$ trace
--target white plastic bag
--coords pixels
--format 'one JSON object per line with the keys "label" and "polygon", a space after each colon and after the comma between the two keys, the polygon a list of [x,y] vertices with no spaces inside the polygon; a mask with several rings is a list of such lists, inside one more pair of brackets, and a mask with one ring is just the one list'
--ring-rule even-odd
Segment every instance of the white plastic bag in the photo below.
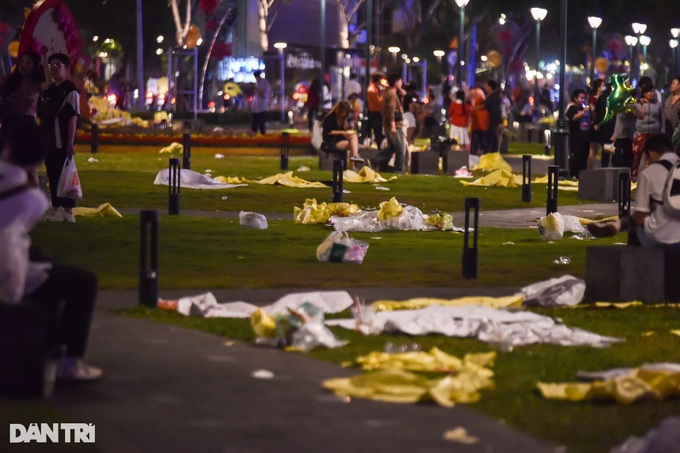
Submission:
{"label": "white plastic bag", "polygon": [[319,246],[316,253],[318,261],[344,262],[348,262],[358,264],[362,263],[368,248],[368,243],[350,238],[346,232],[342,231],[333,231]]}
{"label": "white plastic bag", "polygon": [[16,221],[0,231],[0,302],[9,303],[19,303],[22,299],[24,293],[26,277],[28,270],[28,263],[30,240],[23,228],[18,221]]}
{"label": "white plastic bag", "polygon": [[323,127],[320,121],[314,120],[312,132],[312,136],[311,143],[314,148],[319,151],[323,142]]}
{"label": "white plastic bag", "polygon": [[82,199],[82,195],[83,195],[74,157],[67,157],[64,164],[60,177],[57,189],[57,196],[67,198],[78,200]]}
{"label": "white plastic bag", "polygon": [[266,218],[264,215],[254,212],[240,211],[239,216],[240,226],[258,229],[268,229],[268,223]]}
{"label": "white plastic bag", "polygon": [[546,306],[550,307],[559,306],[570,306],[579,304],[583,299],[586,288],[585,281],[570,275],[565,275],[561,277],[535,283],[522,288],[522,292],[524,296],[524,305],[531,306]]}
{"label": "white plastic bag", "polygon": [[557,212],[548,215],[540,219],[538,227],[541,239],[546,240],[558,240],[562,239],[564,232],[564,220],[561,214]]}

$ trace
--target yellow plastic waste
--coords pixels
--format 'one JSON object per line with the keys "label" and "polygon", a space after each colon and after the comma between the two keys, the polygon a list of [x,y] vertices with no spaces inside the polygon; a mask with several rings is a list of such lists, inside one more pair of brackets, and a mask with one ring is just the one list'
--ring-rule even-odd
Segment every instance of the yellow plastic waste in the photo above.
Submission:
{"label": "yellow plastic waste", "polygon": [[428,351],[407,352],[394,354],[382,352],[374,352],[359,357],[353,361],[345,362],[342,366],[350,366],[359,365],[365,371],[372,371],[380,369],[396,369],[419,372],[442,372],[449,373],[454,372],[458,373],[462,372],[473,371],[478,373],[485,378],[490,378],[494,375],[491,368],[496,357],[496,352],[466,354],[463,359],[450,355],[435,347]]}
{"label": "yellow plastic waste", "polygon": [[443,435],[443,439],[467,445],[477,444],[480,440],[474,436],[470,436],[464,427],[458,427],[451,430],[446,431]]}
{"label": "yellow plastic waste", "polygon": [[169,145],[159,150],[159,153],[171,153],[169,154],[179,153],[183,152],[183,145],[177,142],[174,142]]}
{"label": "yellow plastic waste", "polygon": [[414,310],[436,305],[455,307],[458,306],[471,305],[482,306],[500,309],[501,308],[518,308],[522,307],[524,298],[521,292],[511,296],[498,297],[478,296],[471,296],[454,299],[420,298],[415,298],[404,301],[384,300],[377,300],[371,306],[377,311]]}
{"label": "yellow plastic waste", "polygon": [[246,178],[238,177],[229,177],[219,176],[214,178],[214,182],[215,181],[227,184],[241,184],[251,182],[251,181],[244,179]]}
{"label": "yellow plastic waste", "polygon": [[397,176],[393,176],[388,179],[386,179],[378,173],[372,169],[365,166],[358,172],[351,170],[345,170],[343,174],[343,181],[347,183],[383,183],[392,181],[397,179]]}
{"label": "yellow plastic waste", "polygon": [[613,400],[619,403],[629,405],[633,403],[645,400],[660,401],[670,396],[680,396],[680,371],[675,371],[653,367],[642,366],[634,369],[629,373],[615,378],[591,382],[543,383],[539,382],[537,386],[543,397],[549,399],[555,399],[572,401]]}
{"label": "yellow plastic waste", "polygon": [[522,186],[522,176],[513,174],[510,170],[496,170],[488,175],[471,182],[460,179],[460,183],[466,186],[476,186],[489,187],[496,186],[513,188]]}
{"label": "yellow plastic waste", "polygon": [[251,326],[258,337],[269,338],[276,338],[276,323],[274,318],[267,314],[264,310],[257,308],[250,318]]}
{"label": "yellow plastic waste", "polygon": [[512,168],[503,158],[500,153],[488,153],[481,156],[479,164],[472,169],[475,170],[492,171],[499,170],[504,170],[511,173],[512,172]]}
{"label": "yellow plastic waste", "polygon": [[105,203],[95,208],[77,207],[72,209],[74,216],[105,217],[116,217],[121,218],[123,217],[113,206],[108,203]]}
{"label": "yellow plastic waste", "polygon": [[359,211],[359,206],[355,204],[343,203],[325,203],[317,204],[316,199],[306,199],[303,208],[294,207],[294,219],[295,223],[309,224],[326,223],[332,215],[345,217],[350,215]]}
{"label": "yellow plastic waste", "polygon": [[292,171],[283,174],[280,173],[258,181],[252,181],[252,182],[264,185],[272,185],[277,184],[289,187],[304,188],[327,188],[326,185],[320,182],[310,182],[298,177],[294,176]]}
{"label": "yellow plastic waste", "polygon": [[674,335],[680,336],[680,330],[671,330],[670,333]]}
{"label": "yellow plastic waste", "polygon": [[378,221],[384,221],[391,218],[399,217],[405,209],[398,202],[394,196],[389,201],[380,203],[380,208],[378,214]]}
{"label": "yellow plastic waste", "polygon": [[431,215],[424,221],[424,225],[432,226],[442,230],[449,230],[453,229],[453,217],[449,214],[445,212]]}
{"label": "yellow plastic waste", "polygon": [[339,396],[362,398],[395,403],[414,403],[424,401],[433,401],[445,407],[451,407],[458,403],[470,403],[478,401],[481,397],[479,391],[493,388],[493,382],[490,375],[491,371],[480,367],[475,367],[462,370],[454,375],[448,375],[442,378],[429,379],[421,375],[400,369],[386,369],[367,373],[347,378],[330,379],[323,382],[323,387],[332,391]]}

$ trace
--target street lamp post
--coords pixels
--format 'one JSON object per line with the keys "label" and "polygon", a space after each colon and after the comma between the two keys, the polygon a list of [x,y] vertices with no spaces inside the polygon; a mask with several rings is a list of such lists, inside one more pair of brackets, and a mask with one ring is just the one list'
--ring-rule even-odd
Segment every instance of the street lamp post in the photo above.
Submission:
{"label": "street lamp post", "polygon": [[396,46],[392,46],[387,48],[390,53],[392,53],[393,59],[393,63],[396,64],[397,62],[397,55],[400,51],[401,49],[398,47]]}
{"label": "street lamp post", "polygon": [[286,101],[285,86],[285,54],[284,50],[287,46],[287,43],[283,42],[276,42],[273,47],[278,50],[281,63],[280,65],[281,79],[281,88],[280,92],[281,98],[281,121],[285,123],[285,105]]}
{"label": "street lamp post", "polygon": [[462,84],[464,76],[463,68],[465,60],[465,48],[464,44],[465,36],[464,32],[465,10],[466,5],[469,3],[469,0],[455,0],[456,4],[460,9],[460,24],[458,46],[458,69],[457,73],[458,85],[462,90]]}
{"label": "street lamp post", "polygon": [[587,20],[592,30],[592,50],[590,78],[592,83],[595,78],[595,63],[597,54],[596,51],[596,44],[597,30],[602,22],[602,18],[594,16],[590,16]]}
{"label": "street lamp post", "polygon": [[540,94],[538,83],[538,78],[537,76],[539,68],[540,54],[540,25],[547,15],[548,10],[541,8],[534,7],[530,9],[531,14],[536,23],[536,75],[534,78],[534,106],[537,107]]}
{"label": "street lamp post", "polygon": [[676,74],[677,60],[677,55],[678,39],[672,39],[668,41],[671,48],[672,58],[672,63],[671,78],[675,78]]}
{"label": "street lamp post", "polygon": [[636,45],[638,40],[636,36],[626,35],[624,39],[629,49],[629,64],[631,75],[631,80],[633,76],[633,58],[634,54],[633,50]]}
{"label": "street lamp post", "polygon": [[[674,56],[672,73],[674,77],[678,74],[677,67],[677,50],[671,45],[673,49],[673,56]],[[680,33],[680,28],[671,28],[671,30],[670,31],[673,39],[676,40],[676,46],[677,48],[678,37]]]}
{"label": "street lamp post", "polygon": [[651,39],[649,36],[643,35],[639,37],[639,42],[642,46],[643,52],[642,64],[642,68],[641,75],[643,75],[647,66],[647,46],[651,43]]}
{"label": "street lamp post", "polygon": [[[645,24],[634,22],[636,23],[632,23],[632,28],[637,38],[637,45],[636,49],[637,53],[637,57],[633,59],[634,61],[634,66],[631,66],[631,79],[639,80],[640,74],[639,68],[640,46],[641,44],[640,39],[642,34],[644,34],[648,26]],[[635,74],[635,77],[632,75]]]}
{"label": "street lamp post", "polygon": [[441,66],[442,58],[445,54],[446,53],[442,50],[435,50],[434,49],[433,54],[437,59],[438,63],[437,68],[438,71],[441,71]]}
{"label": "street lamp post", "polygon": [[560,64],[558,117],[555,130],[553,135],[555,148],[554,164],[558,166],[560,176],[565,177],[569,175],[568,166],[568,154],[567,145],[569,132],[568,127],[568,123],[565,117],[565,98],[566,72],[567,22],[568,0],[560,0],[560,16],[559,37],[560,43],[559,58]]}

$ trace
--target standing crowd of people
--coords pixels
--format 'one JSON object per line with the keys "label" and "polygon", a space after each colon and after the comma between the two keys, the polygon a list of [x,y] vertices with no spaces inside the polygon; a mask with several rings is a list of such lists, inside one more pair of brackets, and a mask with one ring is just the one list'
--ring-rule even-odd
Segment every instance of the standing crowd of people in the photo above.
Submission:
{"label": "standing crowd of people", "polygon": [[[75,156],[75,139],[80,110],[80,91],[69,78],[71,62],[69,55],[54,53],[45,59],[33,51],[27,51],[18,57],[15,68],[0,86],[0,225],[4,265],[5,269],[23,273],[23,267],[6,261],[12,256],[22,256],[21,261],[28,263],[23,278],[15,279],[2,275],[2,294],[14,294],[18,300],[0,300],[5,303],[16,303],[28,300],[44,305],[49,313],[60,312],[59,321],[50,340],[65,347],[65,354],[58,360],[57,379],[61,381],[91,381],[99,379],[103,373],[101,369],[85,364],[84,359],[97,292],[97,276],[89,271],[57,262],[50,254],[32,247],[27,248],[7,231],[17,228],[20,236],[27,238],[30,230],[40,221],[75,223],[73,209],[76,200],[60,196],[57,189],[65,162]],[[38,173],[44,164],[46,170],[50,194],[49,200],[40,187]],[[24,288],[5,288],[24,279]],[[16,254],[9,253],[11,248]]]}

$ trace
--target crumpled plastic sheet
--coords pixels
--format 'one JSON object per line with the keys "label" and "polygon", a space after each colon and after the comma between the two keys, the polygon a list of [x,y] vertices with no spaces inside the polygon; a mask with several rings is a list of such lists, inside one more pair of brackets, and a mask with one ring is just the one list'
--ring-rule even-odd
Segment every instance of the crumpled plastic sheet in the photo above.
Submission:
{"label": "crumpled plastic sheet", "polygon": [[579,235],[583,235],[587,234],[587,231],[583,224],[590,223],[587,219],[582,219],[578,217],[569,215],[563,215],[558,212],[555,212],[541,218],[538,223],[538,229],[541,239],[546,240],[559,240],[563,238],[565,232],[573,233]]}
{"label": "crumpled plastic sheet", "polygon": [[[370,334],[393,333],[401,333],[413,335],[439,334],[452,337],[469,337],[508,348],[537,343],[555,344],[566,346],[588,346],[601,348],[623,341],[619,338],[603,336],[576,328],[570,328],[548,317],[525,311],[515,312],[493,308],[467,305],[458,307],[431,306],[422,309],[385,312],[378,312],[370,319],[363,319],[364,331]],[[349,329],[356,329],[357,323],[355,319],[326,320],[327,325],[343,327]]]}
{"label": "crumpled plastic sheet", "polygon": [[643,365],[637,368],[608,370],[599,375],[595,373],[580,373],[580,376],[588,378],[603,378],[590,382],[544,383],[540,382],[537,385],[538,389],[543,397],[549,399],[567,400],[574,402],[580,401],[607,400],[629,405],[641,401],[661,401],[670,396],[680,396],[680,363],[653,363]]}
{"label": "crumpled plastic sheet", "polygon": [[572,306],[580,303],[583,299],[586,287],[584,280],[570,275],[565,275],[561,277],[539,282],[523,287],[521,291],[524,296],[524,305],[529,306],[542,306],[546,307],[567,306]]}
{"label": "crumpled plastic sheet", "polygon": [[323,202],[319,205],[315,199],[306,199],[302,208],[294,207],[294,219],[295,223],[310,224],[327,223],[331,216],[337,216],[346,217],[359,211],[359,206],[355,204],[343,203],[329,203]]}
{"label": "crumpled plastic sheet", "polygon": [[288,307],[296,309],[305,302],[310,302],[326,313],[338,313],[350,307],[354,302],[351,296],[345,291],[319,291],[315,292],[290,293],[279,299],[273,304],[261,307],[242,301],[223,303],[218,303],[212,292],[178,299],[177,311],[186,316],[236,318],[249,318],[259,308],[269,315],[275,315],[287,312]]}
{"label": "crumpled plastic sheet", "polygon": [[418,372],[431,372],[454,373],[469,371],[479,372],[490,379],[493,375],[491,368],[497,354],[493,351],[485,353],[468,353],[462,359],[444,352],[436,347],[428,351],[407,352],[392,354],[385,352],[373,352],[342,364],[344,366],[360,366],[363,371],[370,371],[384,369],[397,369]]}
{"label": "crumpled plastic sheet", "polygon": [[512,172],[512,167],[505,161],[500,153],[489,153],[482,155],[479,159],[479,163],[473,167],[473,170],[479,170],[491,172],[497,170],[503,170],[510,173]]}
{"label": "crumpled plastic sheet", "polygon": [[495,308],[521,308],[524,298],[522,293],[518,293],[513,295],[500,297],[478,296],[469,296],[460,298],[452,299],[422,298],[415,298],[403,301],[385,300],[376,300],[371,306],[376,311],[383,311],[406,310],[419,309],[435,305],[452,307],[469,305],[484,306]]}
{"label": "crumpled plastic sheet", "polygon": [[[411,206],[405,206],[399,216],[395,217],[390,217],[383,221],[379,220],[379,211],[361,211],[347,217],[342,217],[332,216],[329,220],[335,229],[339,231],[358,232],[379,232],[385,230],[407,230],[430,231],[441,229],[449,226],[449,224],[444,217],[436,217],[433,221],[428,221],[430,216],[423,213],[418,208]],[[451,220],[449,229],[453,231],[463,232],[463,228],[454,227]]]}
{"label": "crumpled plastic sheet", "polygon": [[397,176],[393,176],[388,179],[386,179],[374,170],[364,165],[358,172],[351,170],[345,170],[343,173],[343,181],[346,183],[384,183],[392,181],[397,179]]}
{"label": "crumpled plastic sheet", "polygon": [[250,228],[259,229],[267,229],[268,225],[267,218],[262,214],[254,212],[246,211],[240,211],[239,216],[239,221],[241,226]]}
{"label": "crumpled plastic sheet", "polygon": [[346,378],[338,378],[325,380],[322,385],[339,396],[360,398],[395,403],[412,403],[434,401],[443,407],[451,407],[458,403],[475,403],[481,398],[480,390],[493,389],[492,370],[477,366],[445,377],[431,379],[415,373],[399,369],[387,369],[375,371]]}
{"label": "crumpled plastic sheet", "polygon": [[272,185],[276,184],[288,187],[299,188],[327,188],[329,187],[320,182],[311,182],[298,177],[294,176],[292,171],[281,173],[256,181],[249,181],[251,182],[266,185]]}
{"label": "crumpled plastic sheet", "polygon": [[514,188],[522,186],[522,176],[514,174],[509,170],[502,169],[504,170],[495,170],[490,174],[476,180],[469,182],[471,181],[460,180],[460,183],[465,186],[470,186],[493,187],[493,186]]}
{"label": "crumpled plastic sheet", "polygon": [[[180,169],[180,185],[182,189],[186,188],[197,189],[231,189],[231,188],[247,186],[249,184],[228,184],[215,180],[211,177],[188,169]],[[153,184],[167,186],[169,182],[169,169],[164,169],[158,173]]]}
{"label": "crumpled plastic sheet", "polygon": [[78,207],[72,209],[74,216],[99,217],[115,217],[122,218],[123,216],[109,203],[103,203],[96,208]]}
{"label": "crumpled plastic sheet", "polygon": [[644,437],[631,436],[620,445],[610,450],[610,453],[656,453],[677,452],[680,448],[680,417],[676,416],[670,416],[662,420],[659,426],[648,431]]}
{"label": "crumpled plastic sheet", "polygon": [[164,153],[168,153],[172,154],[177,153],[182,153],[183,151],[183,147],[182,143],[174,142],[169,145],[160,149],[159,153],[163,154]]}
{"label": "crumpled plastic sheet", "polygon": [[319,346],[325,347],[330,349],[344,346],[349,342],[338,340],[335,336],[324,324],[324,314],[322,309],[312,303],[304,302],[296,308],[288,308],[286,313],[281,313],[271,317],[263,309],[257,309],[251,317],[251,326],[258,337],[258,343],[265,343],[275,346],[285,346],[292,350],[307,351]]}

